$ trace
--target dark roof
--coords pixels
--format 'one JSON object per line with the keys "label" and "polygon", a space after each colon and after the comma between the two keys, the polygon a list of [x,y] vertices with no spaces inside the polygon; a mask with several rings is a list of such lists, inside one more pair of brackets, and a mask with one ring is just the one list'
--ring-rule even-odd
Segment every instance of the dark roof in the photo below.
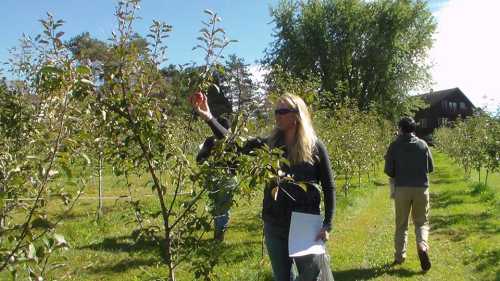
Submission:
{"label": "dark roof", "polygon": [[415,95],[418,97],[421,97],[424,101],[432,106],[438,103],[442,100],[451,95],[457,93],[462,96],[474,107],[472,103],[461,90],[457,87],[455,88],[448,89],[437,91],[431,91],[431,92],[419,95]]}

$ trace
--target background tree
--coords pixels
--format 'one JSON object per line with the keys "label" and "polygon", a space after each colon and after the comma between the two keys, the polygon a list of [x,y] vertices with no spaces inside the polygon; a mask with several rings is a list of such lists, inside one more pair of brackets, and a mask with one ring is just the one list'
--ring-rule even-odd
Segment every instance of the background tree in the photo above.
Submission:
{"label": "background tree", "polygon": [[[478,173],[478,182],[484,181],[484,185],[487,186],[489,174],[498,170],[500,166],[500,151],[499,147],[500,141],[500,135],[499,131],[500,125],[500,121],[497,116],[493,116],[479,110],[475,115],[453,123],[452,127],[443,127],[438,129],[435,133],[435,137],[438,148],[446,153],[464,168],[465,175],[468,177],[473,169]],[[482,171],[487,172],[482,179]]]}
{"label": "background tree", "polygon": [[359,109],[366,110],[373,107],[389,117],[399,114],[404,108],[410,91],[425,85],[429,78],[429,66],[426,61],[427,51],[432,47],[432,36],[436,25],[431,13],[427,7],[425,1],[387,0],[372,1],[350,0],[313,0],[303,1],[283,0],[271,11],[276,27],[275,40],[267,51],[264,63],[269,66],[278,65],[295,76],[304,78],[308,75],[315,75],[321,82],[321,89],[319,97],[323,100],[322,104],[327,107],[346,98],[357,101]]}
{"label": "background tree", "polygon": [[261,101],[260,100],[257,91],[257,85],[253,82],[248,64],[246,64],[243,58],[238,57],[233,53],[225,63],[223,79],[224,79],[223,88],[225,95],[231,103],[232,109],[238,113],[242,113],[246,116],[251,115],[259,106]]}
{"label": "background tree", "polygon": [[65,43],[67,47],[73,54],[75,58],[81,61],[85,60],[89,60],[93,62],[102,62],[106,60],[108,53],[109,47],[107,43],[98,39],[91,37],[90,32],[85,32],[72,38]]}
{"label": "background tree", "polygon": [[[102,83],[102,75],[96,74],[97,73],[101,73],[105,62],[107,62],[110,55],[110,47],[107,43],[92,37],[87,31],[70,39],[65,45],[72,54],[74,59],[81,65],[87,65],[94,70],[88,74],[93,74],[90,80],[97,85]],[[103,118],[96,118],[87,121],[93,125],[91,131],[94,135],[96,140],[95,145],[95,151],[89,155],[94,158],[96,164],[95,171],[97,180],[98,198],[98,204],[96,214],[96,219],[99,220],[103,214],[103,198],[104,194],[103,175],[104,164],[103,127],[106,121],[106,116],[105,112],[99,110],[94,103],[92,109],[103,113],[99,116]],[[99,94],[98,99],[102,98]]]}

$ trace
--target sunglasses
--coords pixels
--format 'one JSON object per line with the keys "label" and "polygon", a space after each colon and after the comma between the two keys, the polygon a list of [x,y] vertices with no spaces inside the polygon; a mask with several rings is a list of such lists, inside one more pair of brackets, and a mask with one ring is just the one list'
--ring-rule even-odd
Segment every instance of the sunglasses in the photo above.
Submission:
{"label": "sunglasses", "polygon": [[275,115],[284,115],[290,113],[298,113],[298,110],[297,109],[281,108],[279,109],[275,109]]}

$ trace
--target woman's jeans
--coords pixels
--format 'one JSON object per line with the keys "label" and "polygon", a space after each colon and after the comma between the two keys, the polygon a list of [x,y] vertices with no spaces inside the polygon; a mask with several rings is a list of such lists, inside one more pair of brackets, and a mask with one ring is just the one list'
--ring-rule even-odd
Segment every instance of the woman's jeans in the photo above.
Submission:
{"label": "woman's jeans", "polygon": [[[267,250],[271,262],[274,279],[276,281],[316,281],[320,272],[320,266],[319,262],[321,255],[309,255],[301,257],[291,258],[289,257],[288,246],[288,237],[289,231],[285,228],[277,226],[264,222],[264,233]],[[294,261],[298,272],[298,277],[292,270],[292,264]]]}

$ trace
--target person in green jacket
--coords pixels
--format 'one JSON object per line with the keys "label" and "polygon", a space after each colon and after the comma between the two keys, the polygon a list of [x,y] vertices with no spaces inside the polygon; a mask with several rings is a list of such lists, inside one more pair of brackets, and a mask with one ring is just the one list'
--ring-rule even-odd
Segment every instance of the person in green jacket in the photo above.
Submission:
{"label": "person in green jacket", "polygon": [[431,265],[428,253],[429,247],[428,241],[429,231],[429,183],[428,174],[433,172],[434,166],[431,152],[425,141],[422,140],[415,136],[416,122],[410,117],[403,117],[398,124],[399,128],[399,136],[390,145],[385,156],[385,172],[391,179],[394,184],[395,222],[395,234],[394,239],[395,249],[395,253],[393,265],[401,264],[405,261],[406,255],[406,250],[408,226],[408,219],[411,212],[415,228],[417,250],[421,265],[422,270],[426,271],[430,269]]}
{"label": "person in green jacket", "polygon": [[[209,191],[210,205],[210,211],[214,218],[214,239],[220,241],[224,241],[224,236],[229,224],[230,213],[229,210],[233,203],[233,192],[236,188],[237,184],[233,174],[233,176],[227,175],[229,176],[209,176],[205,183]],[[197,162],[200,164],[208,159],[217,140],[215,136],[211,136],[206,138],[199,151],[196,158]],[[230,129],[230,124],[229,120],[223,117],[220,117],[216,120],[226,129]]]}

